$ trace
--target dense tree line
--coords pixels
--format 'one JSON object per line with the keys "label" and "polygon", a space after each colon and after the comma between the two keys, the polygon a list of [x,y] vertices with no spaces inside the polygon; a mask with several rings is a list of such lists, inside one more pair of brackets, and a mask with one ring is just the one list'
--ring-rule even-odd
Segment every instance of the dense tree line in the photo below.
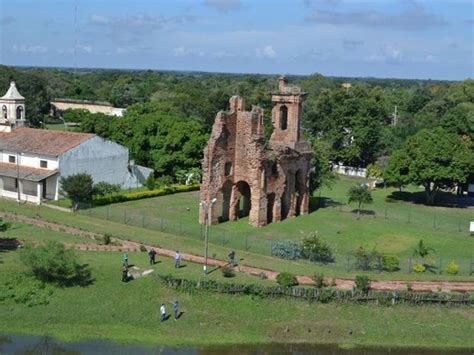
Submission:
{"label": "dense tree line", "polygon": [[[33,126],[44,122],[49,109],[49,101],[54,98],[69,98],[111,102],[114,106],[127,108],[125,116],[121,118],[83,112],[69,112],[64,115],[65,120],[81,122],[81,130],[98,134],[127,146],[136,162],[155,168],[157,175],[175,176],[176,172],[198,166],[207,137],[211,129],[216,112],[228,108],[228,99],[233,95],[242,95],[248,106],[259,105],[265,110],[265,125],[270,128],[271,94],[277,87],[277,75],[250,75],[122,70],[103,70],[81,69],[75,71],[62,69],[13,68],[0,66],[0,86],[7,90],[10,79],[16,81],[20,91],[27,99],[27,116]],[[394,171],[394,161],[404,162],[410,138],[419,132],[438,128],[463,140],[471,152],[474,139],[474,79],[460,82],[362,78],[332,78],[316,74],[309,76],[294,76],[289,78],[291,83],[302,87],[308,94],[303,108],[302,122],[304,134],[313,142],[318,156],[324,155],[324,159],[317,158],[313,161],[321,173],[313,179],[312,184],[315,188],[329,178],[327,160],[353,166],[364,167],[375,163],[383,170]],[[412,181],[407,175],[393,182],[400,186]]]}

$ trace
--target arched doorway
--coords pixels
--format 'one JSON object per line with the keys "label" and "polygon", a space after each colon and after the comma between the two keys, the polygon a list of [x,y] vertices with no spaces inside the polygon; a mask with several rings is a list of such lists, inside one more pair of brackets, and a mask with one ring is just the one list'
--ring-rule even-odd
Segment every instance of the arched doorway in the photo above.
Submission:
{"label": "arched doorway", "polygon": [[236,205],[236,215],[240,218],[248,216],[250,214],[251,206],[251,191],[250,187],[248,183],[244,181],[239,181],[236,185],[237,190],[239,195],[238,201]]}
{"label": "arched doorway", "polygon": [[271,194],[267,194],[267,223],[272,223],[274,217],[273,212],[275,201],[275,193],[269,193]]}
{"label": "arched doorway", "polygon": [[18,106],[16,110],[16,118],[17,120],[21,120],[23,117],[23,108],[22,106]]}
{"label": "arched doorway", "polygon": [[219,216],[219,222],[227,221],[229,220],[230,204],[232,188],[232,182],[228,180],[224,183],[222,188],[218,196],[218,202],[221,206],[221,210]]}
{"label": "arched doorway", "polygon": [[305,191],[304,177],[302,169],[298,169],[295,175],[295,199],[296,197],[295,215],[297,216],[301,214],[301,205],[303,200],[303,196]]}

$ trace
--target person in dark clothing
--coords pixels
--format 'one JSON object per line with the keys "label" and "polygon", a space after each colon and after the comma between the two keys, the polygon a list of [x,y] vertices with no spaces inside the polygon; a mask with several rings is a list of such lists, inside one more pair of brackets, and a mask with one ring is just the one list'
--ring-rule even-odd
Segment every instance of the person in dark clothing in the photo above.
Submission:
{"label": "person in dark clothing", "polygon": [[172,305],[174,317],[175,322],[178,319],[179,315],[179,306],[178,301],[175,301]]}
{"label": "person in dark clothing", "polygon": [[128,267],[125,265],[123,265],[122,272],[122,282],[127,282],[128,280]]}
{"label": "person in dark clothing", "polygon": [[234,266],[235,264],[235,251],[232,250],[228,255],[228,259],[229,259],[228,261],[230,265],[230,266]]}
{"label": "person in dark clothing", "polygon": [[150,260],[150,265],[154,265],[155,263],[155,257],[157,253],[156,252],[154,249],[151,249],[148,253]]}

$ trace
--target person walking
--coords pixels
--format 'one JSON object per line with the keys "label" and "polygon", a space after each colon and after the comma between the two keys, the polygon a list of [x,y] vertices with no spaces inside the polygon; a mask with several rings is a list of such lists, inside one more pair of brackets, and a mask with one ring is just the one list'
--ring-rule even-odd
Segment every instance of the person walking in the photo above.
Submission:
{"label": "person walking", "polygon": [[124,263],[122,270],[122,282],[127,282],[128,280],[128,268]]}
{"label": "person walking", "polygon": [[235,251],[232,250],[228,255],[228,259],[229,265],[233,267],[235,263]]}
{"label": "person walking", "polygon": [[165,306],[162,302],[160,309],[160,321],[163,322],[166,320],[166,311]]}
{"label": "person walking", "polygon": [[176,322],[179,316],[179,305],[177,299],[172,305],[174,317],[174,319]]}
{"label": "person walking", "polygon": [[155,263],[155,257],[157,253],[156,252],[154,249],[151,249],[148,253],[150,260],[150,265],[154,265]]}
{"label": "person walking", "polygon": [[124,261],[123,259],[123,264],[128,270],[128,254],[126,253],[124,253],[123,257]]}
{"label": "person walking", "polygon": [[180,268],[181,255],[180,255],[179,251],[176,251],[175,258],[175,268]]}

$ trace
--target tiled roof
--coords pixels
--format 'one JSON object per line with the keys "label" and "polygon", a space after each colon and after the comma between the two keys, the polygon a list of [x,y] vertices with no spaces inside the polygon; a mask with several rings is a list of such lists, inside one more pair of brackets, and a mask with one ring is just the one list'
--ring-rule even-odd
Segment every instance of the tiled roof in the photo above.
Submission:
{"label": "tiled roof", "polygon": [[53,156],[58,156],[88,140],[95,136],[94,134],[79,133],[29,128],[20,127],[9,132],[0,133],[0,150],[8,150],[18,152],[32,153],[37,154]]}
{"label": "tiled roof", "polygon": [[15,178],[20,178],[21,180],[25,180],[37,182],[42,180],[57,173],[59,170],[53,170],[41,169],[24,166],[17,166],[16,164],[6,163],[0,163],[0,176],[5,176]]}
{"label": "tiled roof", "polygon": [[8,90],[4,96],[3,95],[2,99],[17,100],[24,100],[24,97],[21,95],[16,87],[16,86],[15,82],[12,81]]}

